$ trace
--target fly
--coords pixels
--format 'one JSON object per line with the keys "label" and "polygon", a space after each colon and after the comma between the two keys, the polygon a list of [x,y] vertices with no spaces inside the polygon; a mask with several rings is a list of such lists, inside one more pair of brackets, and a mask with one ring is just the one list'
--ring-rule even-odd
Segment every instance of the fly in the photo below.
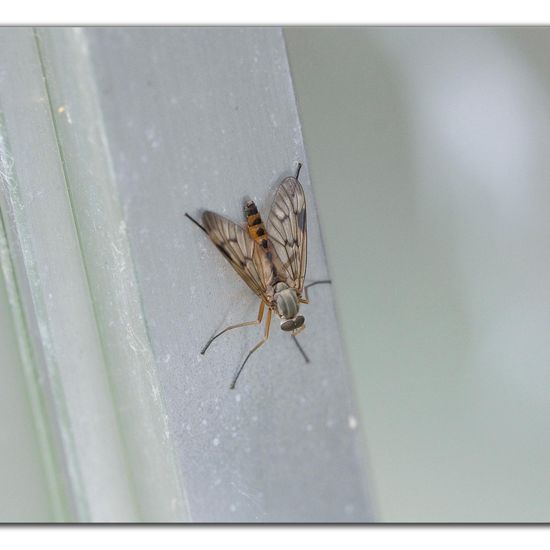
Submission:
{"label": "fly", "polygon": [[330,283],[328,279],[304,285],[307,262],[307,216],[305,194],[298,178],[302,166],[299,162],[295,176],[285,178],[278,187],[265,225],[253,201],[248,201],[244,208],[247,225],[243,227],[211,211],[204,211],[201,224],[186,213],[187,217],[206,233],[214,244],[248,286],[261,300],[256,320],[229,326],[211,337],[201,351],[203,355],[215,339],[231,329],[261,324],[267,308],[264,337],[251,349],[235,374],[230,387],[234,388],[238,378],[251,355],[267,341],[273,312],[280,318],[280,326],[283,331],[290,332],[306,362],[310,361],[295,337],[305,328],[305,318],[300,312],[300,305],[309,303],[307,289],[317,284]]}

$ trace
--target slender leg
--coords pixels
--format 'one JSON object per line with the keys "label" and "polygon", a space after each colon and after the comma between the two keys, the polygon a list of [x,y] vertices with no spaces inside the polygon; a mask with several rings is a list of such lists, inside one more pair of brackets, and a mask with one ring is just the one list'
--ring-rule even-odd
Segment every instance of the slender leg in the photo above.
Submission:
{"label": "slender leg", "polygon": [[197,221],[187,213],[183,214],[200,228],[200,229],[206,233],[207,233],[206,229]]}
{"label": "slender leg", "polygon": [[305,286],[304,288],[304,292],[305,298],[300,298],[300,303],[308,304],[309,303],[308,292],[308,288],[320,284],[331,284],[331,280],[319,280],[321,281],[316,281]]}
{"label": "slender leg", "polygon": [[306,363],[309,363],[310,361],[307,355],[298,341],[296,336],[292,335],[292,338],[299,350],[302,355],[303,356]]}
{"label": "slender leg", "polygon": [[204,355],[208,348],[214,340],[226,332],[232,329],[260,324],[263,318],[265,304],[263,301],[261,301],[257,319],[253,321],[238,324],[227,327],[225,329],[211,337],[203,348],[200,353]]}
{"label": "slender leg", "polygon": [[267,318],[265,328],[265,333],[263,338],[248,354],[234,377],[232,382],[229,389],[234,389],[238,378],[246,363],[252,354],[268,340],[269,334],[270,326],[272,311],[273,310],[269,309],[267,314]]}

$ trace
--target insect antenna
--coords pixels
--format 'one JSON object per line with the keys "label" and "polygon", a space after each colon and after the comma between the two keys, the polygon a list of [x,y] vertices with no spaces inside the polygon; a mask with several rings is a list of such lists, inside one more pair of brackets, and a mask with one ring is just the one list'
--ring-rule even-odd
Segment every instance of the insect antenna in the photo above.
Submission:
{"label": "insect antenna", "polygon": [[301,170],[302,166],[302,163],[300,162],[299,161],[295,177],[296,180],[298,180],[299,174]]}
{"label": "insect antenna", "polygon": [[206,233],[208,233],[207,232],[203,225],[202,225],[187,213],[183,214],[200,228],[200,229]]}
{"label": "insect antenna", "polygon": [[302,355],[306,363],[309,363],[310,361],[307,355],[300,344],[295,336],[292,336],[292,338],[298,348],[298,349]]}

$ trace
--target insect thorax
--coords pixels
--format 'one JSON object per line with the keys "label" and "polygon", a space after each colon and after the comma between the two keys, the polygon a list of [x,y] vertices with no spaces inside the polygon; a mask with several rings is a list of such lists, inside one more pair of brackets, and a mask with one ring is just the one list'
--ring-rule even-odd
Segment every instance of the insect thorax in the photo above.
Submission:
{"label": "insect thorax", "polygon": [[299,301],[295,289],[291,288],[290,289],[286,283],[278,282],[274,288],[274,296],[273,300],[275,303],[277,308],[277,312],[280,317],[284,319],[292,319],[299,313]]}

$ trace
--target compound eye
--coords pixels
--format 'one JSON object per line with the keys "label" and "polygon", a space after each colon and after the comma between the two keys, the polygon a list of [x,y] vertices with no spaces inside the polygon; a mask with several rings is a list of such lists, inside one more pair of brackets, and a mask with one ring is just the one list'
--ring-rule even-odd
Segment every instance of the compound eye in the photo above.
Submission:
{"label": "compound eye", "polygon": [[294,323],[294,328],[297,329],[303,326],[305,321],[305,320],[304,316],[300,315],[299,315],[295,318]]}
{"label": "compound eye", "polygon": [[295,324],[294,320],[286,320],[282,322],[280,326],[283,331],[290,331],[294,330],[295,326]]}

